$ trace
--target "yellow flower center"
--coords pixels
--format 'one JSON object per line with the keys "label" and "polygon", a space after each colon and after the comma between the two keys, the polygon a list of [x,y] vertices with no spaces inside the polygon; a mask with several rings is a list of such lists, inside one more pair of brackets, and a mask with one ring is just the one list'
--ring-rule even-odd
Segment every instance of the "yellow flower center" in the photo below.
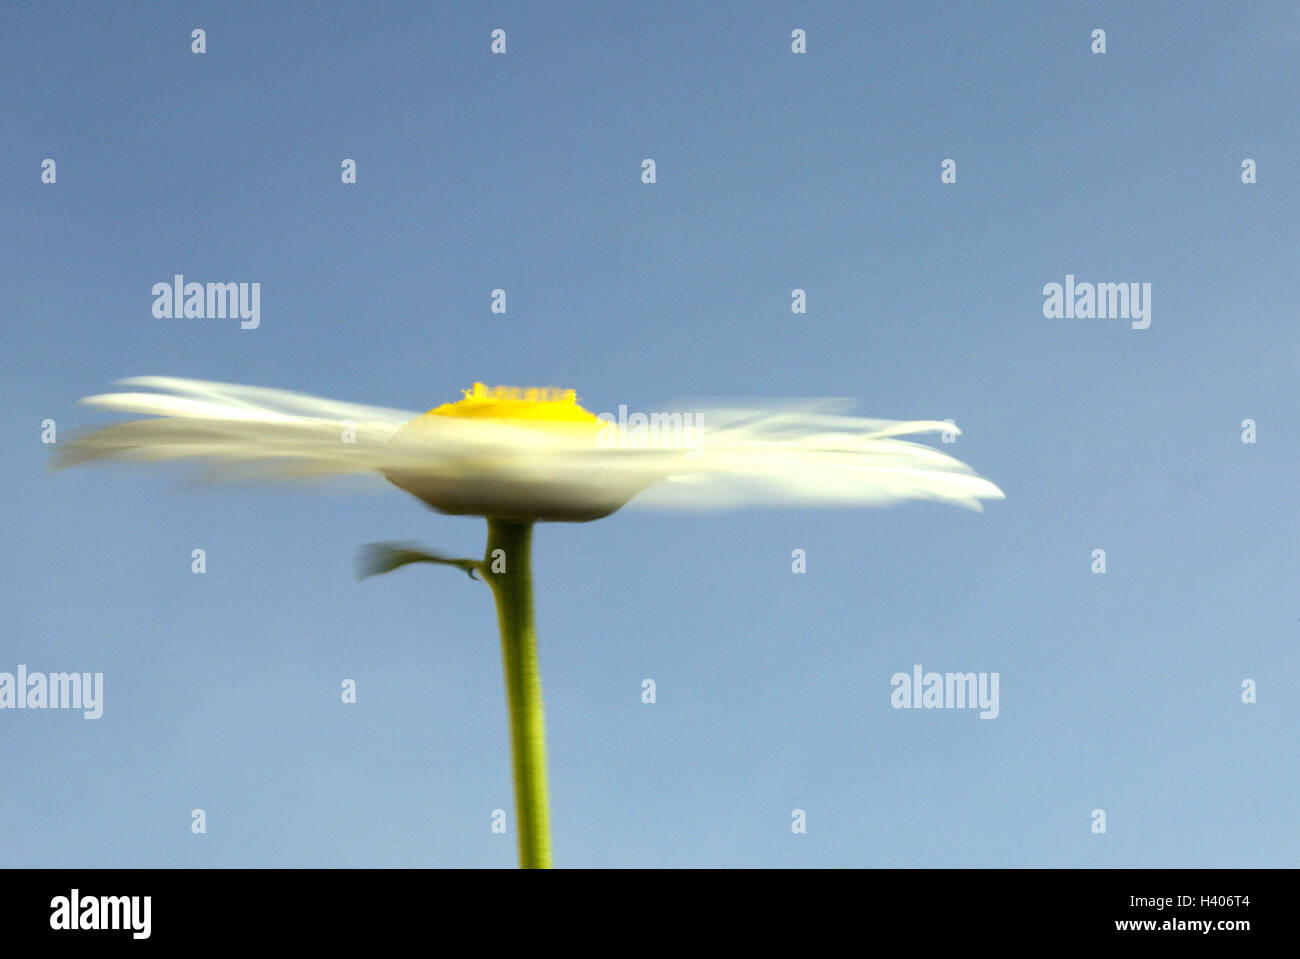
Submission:
{"label": "yellow flower center", "polygon": [[502,386],[490,387],[476,381],[470,390],[463,390],[464,398],[456,402],[443,404],[423,414],[452,417],[507,419],[593,424],[602,422],[578,404],[575,390],[546,387],[523,388]]}

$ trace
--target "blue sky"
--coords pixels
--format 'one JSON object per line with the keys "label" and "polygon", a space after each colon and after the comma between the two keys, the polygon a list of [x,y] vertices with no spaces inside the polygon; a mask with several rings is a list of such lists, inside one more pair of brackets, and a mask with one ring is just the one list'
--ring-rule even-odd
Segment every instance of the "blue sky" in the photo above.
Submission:
{"label": "blue sky", "polygon": [[[104,717],[52,710],[1,710],[0,865],[513,865],[514,838],[490,832],[492,809],[513,809],[501,662],[489,592],[454,571],[417,567],[358,584],[351,563],[360,544],[406,538],[462,556],[482,552],[483,522],[437,515],[397,490],[186,489],[177,470],[91,469],[48,475],[40,423],[54,418],[61,438],[97,419],[75,403],[126,375],[160,374],[266,385],[420,411],[455,398],[473,382],[573,386],[589,410],[657,410],[676,397],[855,397],[867,417],[954,419],[965,432],[950,451],[1007,492],[981,515],[925,502],[876,511],[755,509],[684,515],[628,509],[598,523],[539,527],[535,553],[556,865],[1283,866],[1297,863],[1297,525],[1296,124],[1300,18],[1293,3],[1209,4],[25,4],[0,11],[0,194],[6,538],[0,670],[104,672]],[[153,317],[151,286],[178,273],[199,281],[260,282],[261,322]],[[999,673],[1000,714],[890,707],[892,675],[927,670]],[[1046,319],[1043,285],[1077,281],[1151,283],[1151,328],[1116,319]],[[342,679],[357,680],[358,703],[340,703]],[[206,549],[207,573],[190,573],[192,549]],[[191,834],[192,809],[206,810],[208,833]],[[340,183],[342,159],[357,161],[357,183]],[[939,182],[943,159],[957,161],[957,183]],[[506,54],[490,53],[492,29],[506,30]],[[807,54],[791,53],[793,29],[807,30]],[[791,550],[807,551],[807,573],[791,573]],[[656,680],[657,703],[640,702],[642,679]],[[807,834],[791,832],[791,810],[806,810]],[[192,29],[206,29],[206,54],[191,53]],[[1093,28],[1106,30],[1106,53],[1089,52]],[[793,289],[807,291],[807,314],[791,313]],[[655,159],[657,183],[641,183],[642,159]]]}

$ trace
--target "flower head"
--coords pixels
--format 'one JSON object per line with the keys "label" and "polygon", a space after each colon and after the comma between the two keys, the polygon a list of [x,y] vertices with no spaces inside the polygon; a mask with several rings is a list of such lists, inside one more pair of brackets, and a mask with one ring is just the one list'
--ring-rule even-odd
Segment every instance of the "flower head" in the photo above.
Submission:
{"label": "flower head", "polygon": [[876,420],[847,415],[834,400],[750,405],[699,404],[693,409],[697,426],[690,445],[625,442],[627,428],[584,410],[573,390],[474,386],[459,401],[440,405],[423,414],[342,402],[280,390],[166,377],[144,377],[121,381],[136,390],[87,397],[81,402],[100,409],[150,414],[155,418],[113,424],[76,437],[56,450],[54,467],[107,459],[153,462],[195,458],[208,463],[207,479],[295,480],[377,472],[439,511],[514,521],[586,521],[606,516],[630,501],[678,508],[759,505],[882,505],[908,499],[930,499],[979,510],[983,499],[1002,499],[1002,491],[958,460],[931,447],[899,438],[906,434],[961,432],[949,422]]}

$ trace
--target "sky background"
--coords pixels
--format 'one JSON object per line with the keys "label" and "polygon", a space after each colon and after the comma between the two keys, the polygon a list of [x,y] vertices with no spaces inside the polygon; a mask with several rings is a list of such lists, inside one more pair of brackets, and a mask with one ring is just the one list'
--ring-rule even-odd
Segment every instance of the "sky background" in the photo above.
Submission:
{"label": "sky background", "polygon": [[[884,509],[759,509],[683,515],[630,508],[593,524],[539,526],[534,555],[556,866],[1294,866],[1300,856],[1297,675],[1297,304],[1300,8],[1293,4],[680,4],[5,4],[0,11],[0,315],[4,338],[0,670],[104,672],[104,717],[54,710],[0,711],[0,866],[510,866],[516,861],[508,729],[491,595],[456,571],[420,566],[357,584],[355,550],[373,540],[413,540],[455,555],[482,555],[484,522],[440,515],[378,480],[367,490],[184,489],[184,471],[108,467],[47,474],[41,420],[55,418],[60,438],[103,418],[75,404],[123,376],[161,374],[271,386],[417,411],[454,399],[473,382],[574,387],[588,410],[659,410],[676,397],[854,397],[872,418],[953,418],[965,432],[949,451],[1007,492],[981,514],[925,502]],[[1152,283],[1151,328],[1135,332],[1124,319],[1044,319],[1042,287],[1066,277]],[[261,282],[261,322],[153,318],[151,287],[178,272],[195,281]],[[1000,673],[1000,712],[891,709],[892,675],[924,669]],[[509,835],[490,832],[495,808],[508,810]],[[492,29],[507,30],[507,54],[489,52]],[[207,53],[191,54],[191,29],[207,30]],[[792,289],[807,290],[808,314],[791,313]],[[340,183],[342,159],[356,159],[357,184]],[[807,54],[790,52],[792,29],[807,30]],[[507,314],[490,312],[492,289],[507,290]],[[939,182],[944,158],[957,160],[957,184]],[[57,184],[40,182],[43,158],[57,160]],[[193,808],[206,810],[207,835],[191,834]],[[193,548],[207,550],[207,574],[191,573]],[[791,573],[791,550],[807,551],[807,574]],[[340,702],[343,679],[356,679],[358,703]],[[807,834],[791,833],[791,810],[806,810]],[[1258,183],[1240,182],[1245,157],[1257,161]],[[1258,443],[1241,443],[1243,419],[1257,421]],[[657,703],[641,703],[642,679],[656,680]],[[645,157],[657,161],[657,183],[640,182]],[[1241,703],[1244,679],[1258,683],[1258,703]]]}

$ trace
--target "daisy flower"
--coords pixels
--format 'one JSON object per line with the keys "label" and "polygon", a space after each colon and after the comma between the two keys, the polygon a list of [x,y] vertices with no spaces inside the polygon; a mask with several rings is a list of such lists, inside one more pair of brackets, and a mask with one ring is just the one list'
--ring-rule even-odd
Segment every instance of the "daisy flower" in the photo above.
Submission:
{"label": "daisy flower", "polygon": [[848,415],[839,401],[696,405],[686,414],[635,415],[630,421],[585,410],[572,389],[492,387],[477,382],[459,399],[420,413],[321,398],[277,389],[166,377],[139,377],[120,381],[121,391],[87,397],[80,402],[96,409],[149,416],[96,428],[55,447],[53,469],[101,461],[160,462],[194,460],[204,481],[304,482],[358,474],[379,476],[444,514],[483,516],[488,524],[487,548],[483,559],[458,559],[400,544],[372,544],[360,554],[361,575],[381,574],[418,561],[454,566],[489,583],[497,607],[510,720],[520,866],[550,866],[544,721],[533,612],[530,539],[536,522],[584,522],[600,519],[627,505],[684,509],[708,509],[763,505],[877,506],[923,498],[981,511],[983,500],[1004,498],[1001,489],[952,456],[901,436],[960,432],[951,422],[877,420]]}

